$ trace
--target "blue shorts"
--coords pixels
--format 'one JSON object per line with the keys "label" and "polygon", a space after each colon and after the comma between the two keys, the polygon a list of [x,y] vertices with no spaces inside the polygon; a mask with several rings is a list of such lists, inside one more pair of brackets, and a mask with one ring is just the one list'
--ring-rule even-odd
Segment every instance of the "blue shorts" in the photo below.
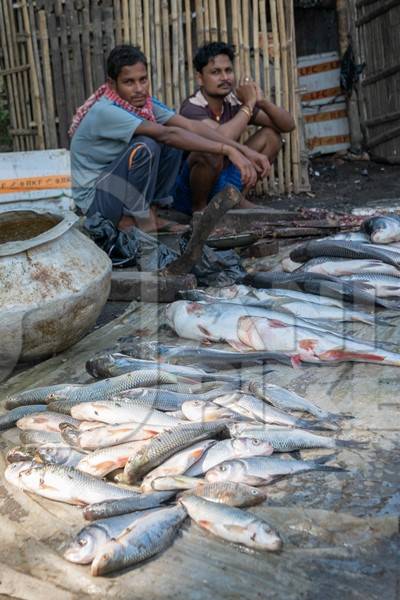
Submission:
{"label": "blue shorts", "polygon": [[[190,169],[187,160],[183,164],[182,168],[177,178],[173,193],[174,200],[172,207],[176,210],[183,213],[191,215],[192,213],[192,203],[190,183]],[[231,163],[222,170],[208,197],[208,203],[212,197],[228,185],[232,185],[240,191],[242,191],[244,187],[241,178],[240,171]]]}

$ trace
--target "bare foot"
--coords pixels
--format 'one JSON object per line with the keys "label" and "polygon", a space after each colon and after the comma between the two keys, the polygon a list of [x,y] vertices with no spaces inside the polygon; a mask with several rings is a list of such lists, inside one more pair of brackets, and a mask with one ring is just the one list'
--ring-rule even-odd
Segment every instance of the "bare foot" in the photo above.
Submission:
{"label": "bare foot", "polygon": [[257,205],[248,200],[243,196],[238,205],[238,208],[242,209],[243,208],[250,209],[254,209],[259,208],[261,207]]}

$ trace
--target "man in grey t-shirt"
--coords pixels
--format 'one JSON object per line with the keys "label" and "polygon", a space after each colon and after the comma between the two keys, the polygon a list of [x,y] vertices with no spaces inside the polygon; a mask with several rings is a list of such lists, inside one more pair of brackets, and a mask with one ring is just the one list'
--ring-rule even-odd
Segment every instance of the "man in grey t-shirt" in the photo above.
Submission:
{"label": "man in grey t-shirt", "polygon": [[203,152],[224,156],[239,169],[243,180],[250,186],[255,185],[258,176],[264,176],[268,168],[268,162],[263,155],[247,147],[226,138],[200,122],[193,121],[179,115],[149,95],[149,84],[146,58],[139,49],[127,44],[112,49],[107,62],[107,83],[97,90],[76,113],[71,126],[71,164],[74,200],[84,214],[91,215],[97,212],[114,223],[121,230],[128,230],[135,225],[146,231],[153,231],[172,226],[168,222],[158,219],[151,207],[154,202],[163,203],[171,193],[179,168],[181,150]]}

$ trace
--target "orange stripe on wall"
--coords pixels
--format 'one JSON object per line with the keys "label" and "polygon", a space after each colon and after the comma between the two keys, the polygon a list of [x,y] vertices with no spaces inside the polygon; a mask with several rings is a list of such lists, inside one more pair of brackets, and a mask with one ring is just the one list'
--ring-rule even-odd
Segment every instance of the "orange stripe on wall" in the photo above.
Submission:
{"label": "orange stripe on wall", "polygon": [[331,61],[323,63],[301,67],[298,68],[298,72],[299,76],[305,76],[333,70],[340,68],[340,61],[336,60],[335,61]]}
{"label": "orange stripe on wall", "polygon": [[347,117],[347,111],[345,109],[341,110],[327,112],[321,112],[316,114],[310,115],[305,115],[304,119],[306,123],[311,123],[339,119]]}
{"label": "orange stripe on wall", "polygon": [[49,176],[44,176],[25,178],[4,179],[0,181],[0,194],[4,194],[16,192],[22,192],[38,190],[57,189],[62,189],[71,187],[71,177],[68,175],[47,175]]}
{"label": "orange stripe on wall", "polygon": [[314,148],[320,146],[341,144],[350,142],[350,135],[338,135],[336,136],[332,136],[318,137],[307,139],[307,144],[309,148]]}
{"label": "orange stripe on wall", "polygon": [[308,101],[337,96],[341,95],[342,91],[340,87],[336,87],[330,88],[315,91],[304,94],[301,95],[301,101]]}

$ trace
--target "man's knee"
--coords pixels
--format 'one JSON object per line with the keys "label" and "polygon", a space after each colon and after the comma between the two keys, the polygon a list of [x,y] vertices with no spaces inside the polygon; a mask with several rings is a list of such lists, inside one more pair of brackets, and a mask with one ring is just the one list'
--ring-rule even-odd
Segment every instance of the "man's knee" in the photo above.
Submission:
{"label": "man's knee", "polygon": [[162,147],[159,142],[158,142],[152,138],[145,136],[141,136],[135,140],[131,147],[131,150],[129,154],[129,168],[133,165],[134,161],[148,161],[152,160],[160,155]]}
{"label": "man's knee", "polygon": [[263,128],[265,138],[266,146],[269,159],[273,161],[279,153],[283,146],[283,142],[281,134],[275,130],[268,127]]}
{"label": "man's knee", "polygon": [[217,176],[221,173],[224,163],[224,157],[221,155],[216,155],[207,153],[191,152],[189,159],[189,166],[191,169],[195,166],[201,166],[206,168],[212,173]]}

